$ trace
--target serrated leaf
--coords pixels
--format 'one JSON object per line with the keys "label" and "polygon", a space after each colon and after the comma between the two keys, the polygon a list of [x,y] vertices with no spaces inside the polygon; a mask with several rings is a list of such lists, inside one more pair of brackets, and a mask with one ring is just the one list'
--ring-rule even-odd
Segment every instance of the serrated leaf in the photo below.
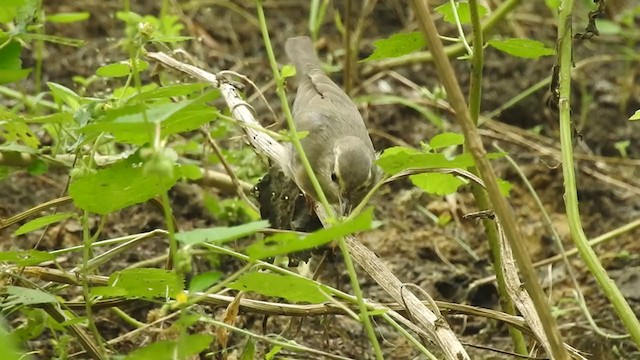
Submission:
{"label": "serrated leaf", "polygon": [[328,228],[322,229],[303,237],[295,233],[279,233],[256,242],[249,246],[246,251],[251,258],[258,259],[262,259],[317,247],[328,243],[340,237],[362,231],[371,229],[373,225],[373,209],[369,208],[364,211],[353,218]]}
{"label": "serrated leaf", "polygon": [[149,106],[142,104],[129,105],[122,108],[107,111],[101,118],[84,126],[81,131],[89,135],[105,132],[111,133],[119,142],[142,145],[151,141],[150,137],[155,131],[155,124],[160,123],[161,131],[161,137],[197,129],[202,125],[214,120],[218,114],[217,110],[209,106],[205,103],[217,97],[219,93],[215,91],[210,91],[192,100],[187,100],[174,103],[156,104]]}
{"label": "serrated leaf", "polygon": [[4,286],[0,291],[0,295],[4,295],[4,298],[0,297],[0,307],[3,308],[21,305],[28,305],[48,303],[56,303],[57,299],[53,295],[37,289],[31,289],[14,286]]}
{"label": "serrated leaf", "polygon": [[167,191],[176,183],[180,176],[180,172],[177,166],[172,177],[160,177],[144,170],[144,162],[139,154],[135,154],[124,160],[120,161],[109,167],[73,180],[69,187],[69,193],[76,206],[84,210],[103,215],[116,211],[129,206],[147,201],[155,196]]}
{"label": "serrated leaf", "polygon": [[65,13],[58,13],[45,16],[47,22],[58,23],[70,23],[82,21],[86,20],[90,18],[90,12],[69,12]]}
{"label": "serrated leaf", "polygon": [[[471,19],[469,3],[465,2],[456,2],[457,8],[458,17],[461,24],[467,24],[471,23]],[[450,2],[442,5],[435,8],[435,11],[443,15],[443,19],[447,22],[452,24],[456,24],[454,10]],[[478,5],[478,13],[481,20],[488,12],[487,8],[479,4]]]}
{"label": "serrated leaf", "polygon": [[451,194],[456,192],[460,186],[465,185],[465,182],[452,174],[430,173],[413,175],[409,177],[413,184],[428,193],[441,196]]}
{"label": "serrated leaf", "polygon": [[0,252],[0,262],[7,262],[15,264],[19,266],[27,266],[36,265],[46,261],[50,261],[55,259],[55,256],[45,251],[33,250],[28,250],[26,251],[6,251]]}
{"label": "serrated leaf", "polygon": [[252,272],[245,274],[235,281],[229,284],[229,288],[241,291],[250,291],[266,296],[283,298],[293,302],[321,303],[327,300],[325,295],[319,289],[319,285],[308,279],[287,275],[280,275],[271,273],[257,272]]}
{"label": "serrated leaf", "polygon": [[544,56],[555,55],[555,50],[551,48],[546,47],[542,42],[529,39],[509,38],[511,39],[497,40],[492,40],[488,41],[488,44],[501,51],[514,56],[523,58],[534,59]]}
{"label": "serrated leaf", "polygon": [[126,356],[123,360],[170,360],[191,358],[191,356],[199,353],[208,348],[210,343],[214,340],[212,336],[203,334],[195,334],[189,335],[183,334],[176,340],[161,340],[133,351]]}
{"label": "serrated leaf", "polygon": [[112,296],[119,296],[149,298],[157,298],[174,297],[183,290],[183,280],[177,273],[162,269],[146,268],[132,269],[127,269],[113,273],[109,278],[109,287],[102,287],[93,289],[91,295]]}
{"label": "serrated leaf", "polygon": [[464,135],[457,133],[442,133],[435,136],[430,140],[429,145],[431,149],[438,149],[447,147],[451,146],[460,145],[464,143]]}
{"label": "serrated leaf", "polygon": [[24,224],[17,229],[14,233],[16,235],[22,235],[35,230],[54,223],[62,221],[74,216],[76,214],[69,212],[64,213],[52,214],[35,219]]}
{"label": "serrated leaf", "polygon": [[399,57],[423,49],[426,45],[424,35],[420,32],[413,32],[409,33],[397,33],[390,36],[388,39],[376,40],[373,44],[376,48],[372,54],[363,61],[379,60],[383,59]]}
{"label": "serrated leaf", "polygon": [[240,225],[232,227],[218,227],[203,229],[199,229],[178,233],[175,235],[177,240],[183,243],[190,245],[207,242],[210,243],[220,244],[253,234],[259,231],[269,227],[269,222],[265,220]]}

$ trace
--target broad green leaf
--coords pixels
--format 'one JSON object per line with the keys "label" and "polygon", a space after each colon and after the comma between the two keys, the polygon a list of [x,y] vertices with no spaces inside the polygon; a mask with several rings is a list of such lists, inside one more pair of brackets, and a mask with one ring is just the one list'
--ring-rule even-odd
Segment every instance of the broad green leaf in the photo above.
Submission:
{"label": "broad green leaf", "polygon": [[45,251],[31,250],[27,250],[25,251],[6,251],[0,252],[0,262],[6,262],[13,263],[19,266],[27,266],[36,265],[46,261],[50,261],[55,259],[55,256]]}
{"label": "broad green leaf", "polygon": [[39,140],[24,121],[13,119],[15,120],[4,121],[0,120],[0,135],[5,141],[10,142],[18,142],[23,144],[31,148],[36,149],[40,144]]}
{"label": "broad green leaf", "polygon": [[420,50],[424,48],[426,44],[423,34],[420,32],[412,32],[410,33],[398,33],[391,35],[388,39],[377,40],[373,43],[376,48],[372,54],[363,61],[378,60],[403,56]]}
{"label": "broad green leaf", "polygon": [[[133,268],[116,272],[111,275],[108,282],[109,286],[105,288],[94,288],[91,293],[93,297],[99,295],[106,296],[119,296],[149,298],[157,298],[174,297],[183,290],[183,280],[177,273],[162,269],[148,268]],[[108,291],[110,286],[113,290],[113,292]]]}
{"label": "broad green leaf", "polygon": [[56,303],[57,299],[52,295],[41,290],[24,288],[15,286],[5,286],[0,290],[0,294],[7,296],[3,298],[0,296],[0,308],[3,308],[20,305],[28,305],[48,303]]}
{"label": "broad green leaf", "polygon": [[160,177],[145,170],[143,160],[138,153],[118,162],[110,167],[85,175],[73,180],[69,187],[69,192],[76,206],[84,210],[103,215],[116,211],[129,206],[147,201],[155,196],[167,191],[176,183],[180,176],[180,172],[177,166],[172,177]]}
{"label": "broad green leaf", "polygon": [[188,84],[178,84],[165,86],[145,91],[132,97],[127,101],[130,103],[135,103],[141,101],[147,100],[189,95],[198,91],[200,91],[210,85],[203,83],[190,83]]}
{"label": "broad green leaf", "polygon": [[431,194],[442,196],[455,193],[459,187],[466,184],[464,181],[452,174],[430,173],[424,173],[410,176],[410,179],[414,185]]}
{"label": "broad green leaf", "polygon": [[[17,340],[16,330],[12,330],[12,334],[5,330],[4,322],[0,320],[0,347],[3,351],[3,358],[7,360],[32,360],[32,357],[19,350],[17,344],[19,343]],[[0,7],[0,15],[3,11]]]}
{"label": "broad green leaf", "polygon": [[196,165],[192,164],[181,164],[180,167],[182,178],[192,181],[198,180],[202,178],[203,178],[203,173],[201,169],[201,168]]}
{"label": "broad green leaf", "polygon": [[613,21],[609,20],[601,19],[597,19],[596,21],[596,25],[600,35],[618,35],[622,33],[622,27],[617,23]]}
{"label": "broad green leaf", "polygon": [[[461,24],[467,24],[471,23],[471,19],[469,3],[465,2],[456,2],[457,6],[457,11],[459,20]],[[442,5],[435,8],[436,11],[442,15],[445,21],[452,24],[456,24],[454,10],[450,2],[446,2],[448,3]],[[478,4],[478,14],[481,19],[487,14],[488,10],[483,5]]]}
{"label": "broad green leaf", "polygon": [[14,233],[16,235],[21,235],[35,230],[51,224],[56,223],[74,216],[76,214],[69,212],[54,214],[44,216],[39,218],[28,222],[19,227]]}
{"label": "broad green leaf", "polygon": [[426,153],[416,149],[401,147],[394,147],[386,149],[377,161],[377,163],[387,174],[392,175],[396,174],[404,170],[424,168],[467,168],[475,164],[475,163],[470,153],[464,153],[448,160],[442,153]]}
{"label": "broad green leaf", "polygon": [[197,292],[202,291],[210,287],[214,284],[219,281],[223,274],[217,271],[213,271],[211,272],[207,272],[199,274],[193,277],[190,282],[189,287],[189,292]]}
{"label": "broad green leaf", "polygon": [[373,209],[369,208],[353,218],[337,224],[331,227],[319,230],[304,237],[302,237],[296,233],[282,233],[274,235],[258,241],[249,246],[246,251],[249,256],[255,259],[262,259],[317,247],[328,243],[338,238],[357,232],[371,229],[373,225]]}
{"label": "broad green leaf", "polygon": [[62,85],[55,83],[51,82],[47,82],[47,85],[49,88],[53,97],[57,104],[64,104],[68,106],[74,110],[78,110],[80,107],[81,97],[72,90]]}
{"label": "broad green leaf", "polygon": [[163,340],[155,342],[142,348],[136,349],[127,355],[123,360],[163,360],[190,359],[192,355],[198,354],[209,347],[209,345],[213,340],[212,336],[204,334],[195,334],[189,335],[185,334],[180,336],[177,340]]}
{"label": "broad green leaf", "polygon": [[2,0],[2,5],[0,5],[0,23],[7,23],[13,20],[16,14],[18,9],[25,3],[25,0]]}
{"label": "broad green leaf", "polygon": [[260,272],[253,272],[245,274],[235,281],[229,284],[229,288],[241,291],[248,291],[255,292],[262,295],[273,297],[279,297],[295,303],[296,302],[321,303],[327,300],[326,296],[319,289],[320,286],[311,280],[294,276]]}
{"label": "broad green leaf", "polygon": [[435,136],[430,140],[429,145],[431,149],[438,149],[447,147],[451,146],[460,145],[464,143],[464,135],[457,133],[442,133]]}
{"label": "broad green leaf", "polygon": [[156,123],[160,123],[162,137],[174,134],[198,129],[202,125],[215,119],[218,114],[217,110],[208,106],[207,102],[218,96],[219,92],[211,91],[191,100],[148,106],[143,104],[129,105],[122,108],[107,111],[105,115],[96,121],[84,126],[81,131],[87,134],[98,134],[104,132],[109,132],[120,142],[141,145],[151,141],[151,137],[155,130]]}
{"label": "broad green leaf", "polygon": [[203,229],[199,229],[178,233],[175,235],[177,240],[186,244],[190,245],[207,242],[210,243],[220,244],[253,234],[259,231],[269,227],[269,222],[265,220],[240,225],[232,227],[218,227]]}
{"label": "broad green leaf", "polygon": [[636,112],[628,119],[632,121],[640,120],[640,110],[636,110]]}
{"label": "broad green leaf", "polygon": [[0,48],[0,84],[4,84],[17,81],[25,78],[30,73],[31,69],[22,69],[21,53],[22,47],[18,41],[11,40],[7,44]]}
{"label": "broad green leaf", "polygon": [[87,12],[70,12],[66,13],[58,13],[46,16],[46,21],[54,23],[70,23],[82,21],[89,19],[91,13]]}
{"label": "broad green leaf", "polygon": [[[132,63],[130,60],[126,60],[116,63],[109,64],[99,67],[96,71],[96,75],[104,77],[124,77],[129,75],[134,71]],[[149,65],[146,61],[138,59],[136,61],[137,69],[138,73],[147,69]]]}
{"label": "broad green leaf", "polygon": [[543,56],[555,55],[555,50],[551,48],[546,47],[542,42],[529,39],[509,38],[511,39],[497,40],[492,40],[488,41],[488,44],[501,51],[514,56],[523,58],[536,59]]}

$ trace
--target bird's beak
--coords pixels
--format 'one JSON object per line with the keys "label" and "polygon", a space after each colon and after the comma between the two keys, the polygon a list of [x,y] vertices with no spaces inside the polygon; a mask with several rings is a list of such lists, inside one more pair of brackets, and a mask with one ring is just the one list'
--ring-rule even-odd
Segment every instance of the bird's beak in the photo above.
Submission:
{"label": "bird's beak", "polygon": [[341,197],[340,202],[340,215],[343,216],[348,214],[352,209],[351,210],[352,205],[350,201],[347,197]]}

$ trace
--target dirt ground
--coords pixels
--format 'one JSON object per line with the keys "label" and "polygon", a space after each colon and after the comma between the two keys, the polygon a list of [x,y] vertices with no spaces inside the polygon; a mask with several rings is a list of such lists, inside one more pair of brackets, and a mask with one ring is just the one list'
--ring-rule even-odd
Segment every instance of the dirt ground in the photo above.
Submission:
{"label": "dirt ground", "polygon": [[[473,282],[491,275],[488,248],[480,222],[462,219],[463,215],[477,210],[468,187],[447,198],[430,196],[411,186],[410,181],[401,181],[385,187],[373,201],[376,217],[385,225],[360,237],[402,281],[418,285],[436,299],[499,310],[497,292],[492,284],[470,287]],[[580,139],[576,144],[581,218],[589,239],[636,220],[640,215],[640,160],[639,126],[627,120],[640,106],[640,91],[637,62],[606,61],[594,62],[575,71],[572,108],[574,123]],[[573,248],[564,214],[562,172],[560,165],[557,115],[547,104],[548,99],[546,86],[508,109],[482,127],[486,147],[494,152],[497,144],[513,157],[538,193],[563,240],[565,248]],[[203,40],[190,42],[185,49],[210,72],[231,69],[247,76],[261,88],[270,83],[271,73],[258,26],[246,16],[256,18],[253,2],[180,1],[187,34]],[[88,43],[80,49],[50,44],[46,45],[43,79],[74,88],[72,76],[90,76],[101,64],[126,58],[117,45],[125,27],[112,15],[121,9],[121,2],[63,1],[47,2],[46,12],[90,11],[91,21],[46,27],[47,33],[84,39]],[[373,358],[361,327],[348,317],[336,316],[299,319],[243,314],[237,325],[261,333],[278,334],[315,348],[356,359]],[[640,354],[629,339],[613,340],[596,334],[577,304],[572,284],[561,262],[538,269],[566,342],[584,352],[588,359],[640,359]],[[487,47],[482,110],[488,113],[552,73],[553,57],[532,60],[516,59]],[[402,142],[416,147],[440,131],[415,111],[399,105],[366,105],[362,110],[378,151]],[[498,175],[514,184],[510,200],[535,262],[559,253],[542,220],[541,213],[516,171],[503,159],[495,162]],[[640,317],[640,262],[638,237],[640,230],[630,230],[596,247],[602,262]],[[63,194],[67,179],[64,173],[52,172],[35,177],[18,170],[3,181],[0,190],[0,217],[5,218]],[[447,315],[447,320],[464,341],[472,359],[506,359],[515,358],[480,347],[513,350],[505,324],[473,316]],[[379,1],[364,23],[359,59],[373,51],[373,41],[400,31],[415,31],[411,12],[401,1]],[[493,32],[506,36],[535,38],[553,47],[556,34],[552,13],[542,4],[526,3]],[[307,33],[308,3],[292,1],[269,1],[264,4],[276,55],[284,64],[283,43],[287,37]],[[230,223],[206,210],[206,193],[217,191],[192,184],[179,184],[170,193],[180,230]],[[593,319],[605,332],[617,334],[627,333],[578,256],[570,258]],[[162,214],[148,203],[111,214],[101,237],[105,239],[163,227]],[[377,77],[381,70],[361,63],[359,76],[355,96],[380,93],[390,85],[394,94],[416,99],[418,92],[387,75]],[[607,35],[576,43],[575,63],[605,55],[617,56],[629,43],[617,36]],[[50,227],[38,249],[48,250],[81,244],[81,228],[70,223]],[[102,274],[166,253],[167,245],[164,240],[145,242],[138,249],[99,269]],[[412,346],[385,324],[377,324],[387,359],[413,359],[417,354]],[[432,89],[439,82],[432,64],[428,62],[390,69],[420,86]],[[321,58],[340,63],[341,42],[330,11],[321,30],[324,47],[320,49]],[[107,309],[96,312],[100,333],[108,340],[132,330]],[[42,232],[15,238],[13,227],[0,232],[1,249],[33,247]],[[321,274],[322,280],[348,292],[348,277],[338,261]],[[382,301],[390,300],[383,290],[364,274],[360,277],[366,297]],[[123,309],[142,322],[155,317],[153,304],[138,304]],[[159,1],[132,3],[134,12],[158,15]],[[30,350],[46,349],[38,358],[49,358],[53,355],[45,338],[29,343]],[[463,88],[467,88],[469,67],[463,60],[454,63]],[[145,339],[141,335],[116,346],[122,354],[139,346]],[[277,114],[280,107],[272,84],[262,90]],[[252,100],[258,115],[265,123],[272,120],[260,100]],[[232,271],[240,267],[238,261],[221,258],[222,271]],[[458,130],[451,113],[433,108],[446,119],[447,129]],[[628,139],[627,158],[622,158],[614,144]],[[433,216],[450,215],[453,220],[443,227],[434,223]],[[586,10],[576,15],[576,30],[586,23]],[[240,140],[230,140],[222,145],[236,148],[244,145]],[[245,339],[236,334],[229,343],[240,347]],[[198,261],[195,270],[206,270],[207,261]],[[31,66],[34,58],[26,51],[25,66]],[[445,35],[456,36],[440,20]],[[87,92],[110,85],[97,82]],[[31,91],[33,84],[25,83],[25,91]],[[289,358],[307,358],[293,353]],[[340,82],[340,73],[331,75]],[[354,15],[362,10],[354,5]],[[69,258],[70,267],[78,260]],[[222,311],[204,307],[203,311]]]}

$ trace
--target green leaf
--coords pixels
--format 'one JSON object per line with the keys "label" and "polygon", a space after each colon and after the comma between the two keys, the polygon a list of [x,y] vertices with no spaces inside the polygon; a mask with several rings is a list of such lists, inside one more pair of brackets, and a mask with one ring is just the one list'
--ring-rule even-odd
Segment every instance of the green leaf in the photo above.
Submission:
{"label": "green leaf", "polygon": [[498,184],[500,191],[505,197],[509,197],[510,196],[510,192],[513,187],[513,184],[508,181],[501,179],[496,179],[498,180]]}
{"label": "green leaf", "polygon": [[[104,77],[123,77],[127,76],[132,73],[134,69],[130,60],[126,60],[119,62],[106,65],[99,67],[96,71],[96,75]],[[147,69],[149,65],[146,61],[138,59],[136,61],[137,69],[138,73]]]}
{"label": "green leaf", "polygon": [[304,237],[302,237],[296,233],[279,233],[256,242],[249,246],[246,251],[251,258],[258,259],[262,259],[317,247],[328,243],[338,238],[357,232],[371,229],[373,225],[373,209],[369,208],[353,218],[335,225],[329,228],[319,230]]}
{"label": "green leaf", "polygon": [[174,297],[183,290],[183,280],[177,273],[162,269],[148,268],[135,268],[131,269],[127,269],[113,273],[109,278],[109,287],[99,287],[92,289],[91,296],[119,296],[149,298],[157,298]]}
{"label": "green leaf", "polygon": [[200,91],[210,85],[204,83],[190,83],[186,84],[177,84],[160,87],[145,91],[132,97],[127,101],[130,103],[135,103],[146,100],[158,99],[165,98],[189,95],[198,91]]}
{"label": "green leaf", "polygon": [[29,164],[27,168],[27,172],[32,176],[38,176],[44,174],[48,171],[48,164],[44,161],[38,158],[33,161],[33,162]]}
{"label": "green leaf", "polygon": [[62,85],[55,83],[51,82],[47,82],[47,85],[49,88],[53,97],[57,104],[64,104],[70,107],[74,111],[80,108],[81,97],[72,90]]}
{"label": "green leaf", "polygon": [[281,75],[283,78],[287,78],[295,76],[296,72],[296,71],[295,67],[289,64],[285,65],[284,65],[281,70]]}
{"label": "green leaf", "polygon": [[103,215],[110,213],[135,204],[142,203],[168,190],[176,183],[180,176],[180,172],[177,168],[172,177],[160,177],[144,170],[143,161],[139,154],[135,154],[124,160],[120,161],[109,167],[73,180],[69,187],[69,192],[76,206],[84,210]]}
{"label": "green leaf", "polygon": [[416,149],[401,147],[394,147],[386,149],[377,161],[377,163],[388,175],[394,175],[404,170],[424,168],[430,169],[441,168],[467,168],[475,164],[472,156],[468,153],[464,153],[451,159],[447,159],[444,154],[438,153],[426,153]]}
{"label": "green leaf", "polygon": [[262,295],[273,297],[280,297],[292,302],[322,303],[327,300],[326,296],[320,291],[320,285],[308,279],[289,275],[280,275],[271,273],[257,272],[251,272],[243,275],[236,281],[229,284],[229,288],[241,291],[248,291],[255,292]]}
{"label": "green leaf", "polygon": [[5,286],[0,290],[0,294],[7,296],[3,300],[0,296],[0,308],[5,308],[20,305],[28,305],[48,303],[58,303],[57,299],[52,295],[41,290],[24,288],[15,286]]}
{"label": "green leaf", "polygon": [[189,335],[183,334],[176,340],[161,340],[133,351],[126,356],[123,360],[170,360],[191,358],[191,356],[199,353],[208,348],[210,343],[213,341],[213,337],[205,334],[195,334]]}
{"label": "green leaf", "polygon": [[253,234],[259,231],[269,227],[269,222],[265,220],[240,225],[232,227],[218,227],[203,229],[198,229],[190,231],[177,233],[175,236],[177,240],[186,244],[189,245],[197,244],[206,242],[211,243],[220,244]]}
{"label": "green leaf", "polygon": [[37,149],[40,144],[38,139],[25,122],[21,120],[13,119],[14,120],[4,121],[0,120],[0,137],[4,138],[5,141],[10,142],[20,142],[29,147],[33,149]]}
{"label": "green leaf", "polygon": [[213,271],[211,272],[207,272],[199,274],[193,277],[190,282],[189,287],[189,292],[197,292],[202,291],[210,287],[214,284],[219,281],[223,274],[217,271]]}
{"label": "green leaf", "polygon": [[75,216],[75,214],[71,212],[64,212],[66,213],[61,213],[44,216],[34,220],[28,222],[18,228],[14,233],[16,235],[21,235],[35,230],[51,224],[56,223],[69,218]]}
{"label": "green leaf", "polygon": [[528,39],[508,38],[510,39],[498,40],[492,40],[488,41],[488,44],[501,51],[514,56],[523,58],[534,59],[544,56],[555,55],[555,50],[551,48],[546,47],[542,42],[534,40]]}
{"label": "green leaf", "polygon": [[640,110],[636,110],[636,112],[628,119],[632,121],[640,120]]}
{"label": "green leaf", "polygon": [[[435,8],[435,11],[443,15],[444,22],[445,21],[452,24],[456,24],[454,10],[450,2],[446,2],[448,3],[442,5]],[[461,24],[467,24],[471,23],[471,19],[469,3],[465,2],[456,2],[457,8],[458,17]],[[478,4],[478,14],[481,19],[487,14],[488,10],[483,5]]]}
{"label": "green leaf", "polygon": [[69,12],[67,13],[58,13],[46,16],[46,21],[54,23],[70,23],[82,21],[86,20],[90,18],[90,12]]}
{"label": "green leaf", "polygon": [[46,261],[50,261],[55,259],[55,256],[45,251],[31,250],[25,251],[6,251],[0,252],[0,262],[6,262],[13,263],[19,266],[27,266],[36,265]]}
{"label": "green leaf", "polygon": [[405,55],[418,51],[424,48],[426,44],[422,32],[413,32],[409,33],[398,33],[391,35],[388,39],[377,40],[373,43],[376,48],[372,54],[363,61],[379,60],[383,59],[399,57]]}
{"label": "green leaf", "polygon": [[9,43],[0,48],[0,84],[4,84],[14,82],[26,78],[32,69],[22,69],[21,52],[22,48],[19,42],[11,40]]}
{"label": "green leaf", "polygon": [[413,175],[409,177],[413,184],[428,193],[441,196],[455,193],[459,187],[466,184],[464,181],[452,174],[430,173]]}
{"label": "green leaf", "polygon": [[[3,349],[3,358],[7,360],[32,360],[33,358],[23,352],[19,350],[17,344],[19,343],[18,339],[17,330],[13,330],[11,334],[5,330],[4,321],[0,321],[0,349]],[[0,15],[3,11],[0,7]]]}
{"label": "green leaf", "polygon": [[442,133],[433,137],[429,143],[430,149],[438,149],[447,147],[451,146],[460,145],[464,143],[464,135],[457,133]]}
{"label": "green leaf", "polygon": [[219,92],[215,91],[210,91],[192,100],[148,106],[143,104],[129,105],[122,108],[107,111],[103,116],[96,121],[88,124],[81,129],[84,134],[98,134],[104,132],[109,132],[120,142],[141,145],[151,141],[151,136],[154,132],[156,124],[160,122],[161,132],[161,137],[197,129],[202,125],[214,120],[219,112],[214,108],[209,107],[206,103],[218,96]]}
{"label": "green leaf", "polygon": [[13,20],[16,14],[18,9],[25,3],[25,0],[3,0],[3,5],[0,6],[0,23],[7,23]]}
{"label": "green leaf", "polygon": [[241,355],[240,360],[253,360],[255,359],[255,355],[256,349],[254,341],[250,338],[249,338],[246,343],[243,350]]}

